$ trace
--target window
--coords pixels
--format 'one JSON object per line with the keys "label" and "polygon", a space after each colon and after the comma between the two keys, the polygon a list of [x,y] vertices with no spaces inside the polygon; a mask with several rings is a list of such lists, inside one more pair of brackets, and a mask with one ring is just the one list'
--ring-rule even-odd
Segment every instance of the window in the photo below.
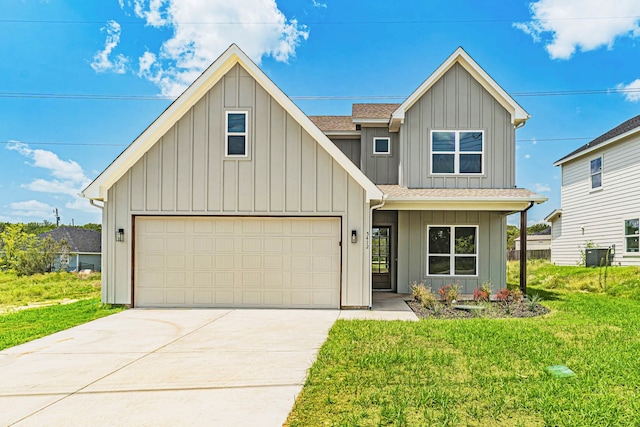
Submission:
{"label": "window", "polygon": [[636,253],[640,252],[639,238],[640,236],[640,218],[625,220],[625,251],[628,253]]}
{"label": "window", "polygon": [[377,137],[373,139],[373,154],[390,154],[390,138],[386,137],[380,138],[381,137]]}
{"label": "window", "polygon": [[427,275],[462,276],[477,276],[477,226],[428,226],[427,249],[428,256],[427,265]]}
{"label": "window", "polygon": [[432,131],[431,136],[431,174],[479,174],[483,173],[483,151],[484,147],[483,140],[483,131]]}
{"label": "window", "polygon": [[247,141],[248,137],[247,124],[247,112],[237,111],[228,111],[226,114],[226,156],[236,156],[247,157]]}
{"label": "window", "polygon": [[590,161],[590,171],[591,189],[598,189],[602,187],[602,157],[597,158]]}

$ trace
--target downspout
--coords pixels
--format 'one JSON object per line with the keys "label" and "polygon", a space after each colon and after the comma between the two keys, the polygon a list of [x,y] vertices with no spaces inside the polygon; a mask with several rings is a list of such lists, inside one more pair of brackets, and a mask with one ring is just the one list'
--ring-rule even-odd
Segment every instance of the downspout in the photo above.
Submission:
{"label": "downspout", "polygon": [[372,226],[372,222],[373,210],[378,209],[384,206],[386,202],[387,195],[383,194],[381,203],[370,207],[369,218],[369,230],[367,233],[366,241],[368,252],[368,259],[366,262],[368,274],[368,285],[370,289],[370,303],[368,309],[371,310],[372,308],[373,288],[372,285],[372,271],[371,267],[372,251],[371,236]]}
{"label": "downspout", "polygon": [[527,259],[527,211],[532,208],[535,202],[531,201],[528,207],[520,213],[520,288],[522,292],[523,296],[526,296],[526,291],[527,285],[526,281]]}

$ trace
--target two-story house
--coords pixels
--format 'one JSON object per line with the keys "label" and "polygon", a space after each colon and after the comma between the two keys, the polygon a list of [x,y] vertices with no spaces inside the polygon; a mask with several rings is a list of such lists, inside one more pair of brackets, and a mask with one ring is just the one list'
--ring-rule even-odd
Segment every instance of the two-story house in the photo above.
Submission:
{"label": "two-story house", "polygon": [[554,210],[545,220],[552,223],[552,262],[558,265],[574,265],[584,262],[584,250],[589,247],[611,248],[610,259],[616,265],[640,265],[640,251],[639,247],[640,221],[640,115],[619,125],[555,162],[554,166],[560,166],[562,179],[561,190],[561,209]]}
{"label": "two-story house", "polygon": [[496,288],[504,286],[506,278],[506,215],[525,210],[546,198],[515,186],[515,130],[530,117],[463,49],[458,49],[401,104],[355,104],[351,116],[307,117],[238,47],[233,44],[82,193],[103,210],[103,301],[143,307],[273,307],[370,308],[374,289],[407,293],[411,281],[424,281],[433,287],[456,282],[466,294],[487,280]]}

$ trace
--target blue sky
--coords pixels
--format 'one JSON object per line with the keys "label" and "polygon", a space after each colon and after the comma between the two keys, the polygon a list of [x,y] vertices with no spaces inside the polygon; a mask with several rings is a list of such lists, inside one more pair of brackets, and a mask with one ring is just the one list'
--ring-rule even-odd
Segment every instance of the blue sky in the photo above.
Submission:
{"label": "blue sky", "polygon": [[552,162],[640,112],[640,3],[636,0],[500,0],[400,1],[391,2],[312,0],[281,1],[265,0],[3,0],[0,4],[0,154],[0,221],[54,221],[53,208],[59,208],[63,223],[100,222],[100,211],[76,195],[149,125],[190,82],[231,43],[237,43],[308,115],[349,115],[352,102],[401,102],[460,45],[533,116],[517,133],[517,184],[546,195],[550,201],[529,211],[530,223],[538,222],[560,205],[560,172]]}

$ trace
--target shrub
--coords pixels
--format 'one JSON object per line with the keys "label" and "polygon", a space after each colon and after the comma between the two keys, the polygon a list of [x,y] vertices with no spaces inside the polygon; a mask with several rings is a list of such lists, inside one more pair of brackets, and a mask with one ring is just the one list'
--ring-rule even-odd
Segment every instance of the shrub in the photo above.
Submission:
{"label": "shrub", "polygon": [[531,295],[528,300],[528,309],[531,311],[535,311],[537,307],[538,304],[542,301],[542,297],[537,293],[536,293],[532,295]]}
{"label": "shrub", "polygon": [[519,287],[518,287],[511,289],[511,297],[514,302],[518,303],[522,301],[523,294]]}
{"label": "shrub", "polygon": [[489,295],[483,290],[479,289],[476,287],[473,292],[473,299],[476,301],[481,302],[485,302],[489,301]]}
{"label": "shrub", "polygon": [[480,290],[487,294],[487,299],[485,300],[489,301],[492,291],[491,286],[492,282],[490,280],[486,280],[488,281],[483,282],[480,288]]}
{"label": "shrub", "polygon": [[426,287],[424,283],[413,282],[411,286],[412,295],[416,301],[420,302],[423,307],[427,308],[431,308],[434,306],[436,299],[431,289]]}
{"label": "shrub", "polygon": [[500,289],[496,295],[496,300],[502,303],[506,303],[508,300],[510,295],[510,291],[506,288],[502,288],[504,289]]}
{"label": "shrub", "polygon": [[457,300],[460,294],[459,286],[456,284],[449,284],[442,286],[439,290],[439,294],[442,300],[446,302],[447,304],[451,304],[453,301]]}

